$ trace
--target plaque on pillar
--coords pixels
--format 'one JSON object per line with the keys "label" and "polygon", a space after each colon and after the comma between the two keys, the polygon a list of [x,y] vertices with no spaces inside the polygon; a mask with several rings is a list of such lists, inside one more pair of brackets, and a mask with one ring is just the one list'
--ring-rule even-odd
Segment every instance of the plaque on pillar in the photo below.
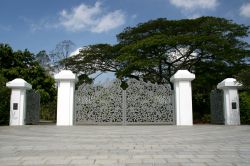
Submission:
{"label": "plaque on pillar", "polygon": [[13,103],[13,110],[18,110],[18,103]]}
{"label": "plaque on pillar", "polygon": [[232,102],[232,109],[237,109],[237,103],[236,102]]}

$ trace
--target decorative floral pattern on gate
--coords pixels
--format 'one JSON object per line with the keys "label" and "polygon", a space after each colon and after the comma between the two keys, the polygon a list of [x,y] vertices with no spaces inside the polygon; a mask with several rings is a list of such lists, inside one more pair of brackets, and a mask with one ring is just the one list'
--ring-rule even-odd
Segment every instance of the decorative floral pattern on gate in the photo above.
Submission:
{"label": "decorative floral pattern on gate", "polygon": [[151,124],[158,123],[166,123],[173,124],[174,120],[174,113],[172,91],[170,86],[168,85],[163,85],[153,84],[149,82],[139,81],[134,79],[130,79],[129,81],[128,79],[128,87],[126,90],[126,105],[127,109],[126,114],[126,123],[147,123]]}
{"label": "decorative floral pattern on gate", "polygon": [[121,81],[117,80],[105,87],[101,86],[95,86],[87,84],[82,84],[75,93],[75,120],[77,124],[174,124],[174,118],[173,97],[171,89],[169,85],[159,85],[136,80],[137,79],[130,79],[127,81],[128,87],[125,91],[121,87]]}
{"label": "decorative floral pattern on gate", "polygon": [[76,123],[90,124],[101,123],[118,123],[122,124],[122,88],[120,88],[121,82],[122,81],[116,80],[111,84],[106,87],[89,85],[90,84],[82,84],[78,89],[75,94],[75,101],[76,119]]}

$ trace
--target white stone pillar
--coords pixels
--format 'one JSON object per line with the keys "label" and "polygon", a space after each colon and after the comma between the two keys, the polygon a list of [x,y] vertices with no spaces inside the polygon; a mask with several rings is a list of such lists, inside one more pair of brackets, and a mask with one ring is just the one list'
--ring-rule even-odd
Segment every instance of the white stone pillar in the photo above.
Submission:
{"label": "white stone pillar", "polygon": [[231,78],[227,78],[218,84],[217,87],[218,89],[222,89],[224,98],[223,96],[224,102],[223,100],[224,115],[225,125],[240,125],[240,115],[239,102],[238,87],[239,89],[242,85],[235,80],[237,79]]}
{"label": "white stone pillar", "polygon": [[170,81],[174,83],[175,99],[175,105],[176,121],[176,125],[193,125],[193,121],[192,104],[192,93],[191,82],[194,78],[195,80],[195,75],[186,70],[178,70],[170,79]]}
{"label": "white stone pillar", "polygon": [[18,78],[6,83],[6,86],[12,89],[11,93],[10,106],[10,120],[9,125],[12,126],[21,125],[25,125],[26,109],[26,90],[31,89],[32,89],[32,86],[24,80],[20,78]]}
{"label": "white stone pillar", "polygon": [[71,72],[73,71],[67,70],[62,70],[61,72],[55,75],[55,80],[57,81],[58,85],[57,104],[57,125],[71,126],[73,125],[74,113],[74,97],[75,83],[77,80],[77,79],[76,75]]}

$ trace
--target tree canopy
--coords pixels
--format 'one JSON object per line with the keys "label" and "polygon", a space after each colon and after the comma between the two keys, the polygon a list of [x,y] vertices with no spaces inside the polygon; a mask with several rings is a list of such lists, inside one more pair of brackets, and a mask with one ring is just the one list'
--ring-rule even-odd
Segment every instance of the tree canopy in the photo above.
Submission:
{"label": "tree canopy", "polygon": [[[206,64],[212,67],[212,70],[217,70],[219,75],[221,67],[227,68],[228,70],[232,67],[243,67],[245,58],[250,56],[249,45],[241,39],[249,34],[249,27],[237,24],[223,18],[207,17],[203,17],[195,19],[171,20],[164,19],[162,18],[144,23],[132,28],[127,28],[121,33],[117,35],[118,40],[120,45],[122,45],[118,59],[123,65],[117,73],[118,76],[128,76],[132,74],[136,76],[145,78],[153,82],[162,83],[164,77],[167,81],[178,69],[186,69],[198,74],[203,74],[205,73],[200,73],[198,64],[204,65]],[[229,75],[234,73],[230,72],[225,72]]]}
{"label": "tree canopy", "polygon": [[56,93],[55,87],[54,84],[55,83],[53,78],[46,73],[45,71],[39,64],[35,59],[33,54],[27,50],[22,51],[18,50],[19,51],[13,51],[11,47],[9,45],[5,44],[0,44],[0,67],[1,65],[0,71],[3,77],[8,81],[10,81],[16,78],[22,78],[31,84],[33,88],[34,89],[39,91],[41,95],[41,98],[42,102],[47,102],[53,100]]}
{"label": "tree canopy", "polygon": [[120,63],[116,60],[118,53],[119,49],[119,45],[115,45],[113,46],[109,44],[97,44],[95,45],[91,45],[84,47],[80,50],[79,54],[63,60],[63,61],[60,62],[65,65],[69,69],[78,74],[79,80],[79,82],[91,82],[92,79],[88,77],[90,75],[95,73],[99,71],[102,72],[112,72],[116,73],[120,67]]}

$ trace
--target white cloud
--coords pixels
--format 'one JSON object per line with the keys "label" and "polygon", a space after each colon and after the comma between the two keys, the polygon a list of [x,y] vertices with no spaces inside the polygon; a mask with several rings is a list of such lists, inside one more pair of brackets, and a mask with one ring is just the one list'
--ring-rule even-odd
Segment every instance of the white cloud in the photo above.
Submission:
{"label": "white cloud", "polygon": [[215,10],[216,8],[219,4],[218,0],[169,0],[170,4],[174,5],[175,7],[180,8],[181,13],[185,15],[187,18],[192,19],[199,17],[205,14],[207,10]]}
{"label": "white cloud", "polygon": [[245,17],[249,17],[250,19],[250,3],[246,3],[248,4],[243,4],[240,9],[240,15]]}
{"label": "white cloud", "polygon": [[101,13],[100,3],[98,1],[93,7],[82,4],[77,7],[73,8],[71,12],[66,12],[68,11],[64,10],[60,12],[61,20],[61,24],[67,29],[71,31],[78,31],[90,26],[92,26],[96,24],[96,19],[95,17]]}
{"label": "white cloud", "polygon": [[116,28],[124,24],[125,20],[125,16],[122,11],[118,10],[117,10],[110,12],[105,12],[103,8],[101,8],[101,3],[97,2],[96,2],[94,6],[90,6],[83,4],[80,5],[72,9],[71,11],[63,10],[60,13],[60,24],[69,31],[84,31],[88,30],[90,31],[99,33],[111,30],[112,29]]}
{"label": "white cloud", "polygon": [[218,5],[218,1],[216,0],[169,0],[171,4],[179,8],[181,8],[187,11],[188,11],[192,10],[191,11],[203,9],[210,9],[208,10],[215,9]]}
{"label": "white cloud", "polygon": [[93,32],[97,32],[98,33],[107,31],[111,29],[113,29],[120,26],[121,24],[122,26],[125,22],[125,17],[123,13],[119,10],[116,10],[116,11],[109,13],[101,18],[98,22],[95,27],[93,27],[91,31]]}

